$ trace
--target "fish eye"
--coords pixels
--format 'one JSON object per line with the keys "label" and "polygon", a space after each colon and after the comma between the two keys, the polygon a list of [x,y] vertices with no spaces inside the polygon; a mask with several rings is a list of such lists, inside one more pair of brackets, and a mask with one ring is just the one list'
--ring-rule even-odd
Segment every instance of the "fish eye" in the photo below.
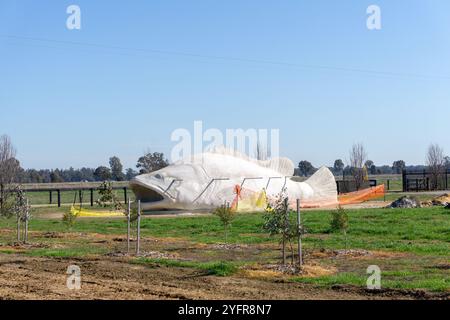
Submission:
{"label": "fish eye", "polygon": [[156,174],[154,177],[157,179],[164,180],[163,176],[159,174]]}

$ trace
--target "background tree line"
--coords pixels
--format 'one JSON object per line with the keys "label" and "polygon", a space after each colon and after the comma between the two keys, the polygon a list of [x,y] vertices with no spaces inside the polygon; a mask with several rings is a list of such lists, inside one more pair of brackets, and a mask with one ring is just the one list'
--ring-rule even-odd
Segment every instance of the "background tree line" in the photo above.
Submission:
{"label": "background tree line", "polygon": [[[349,164],[345,165],[343,159],[336,159],[333,165],[328,168],[337,176],[350,176],[355,174],[355,169],[360,169],[365,168],[370,175],[397,174],[401,174],[404,169],[415,171],[420,171],[426,169],[430,169],[436,171],[450,169],[450,156],[444,156],[444,152],[442,148],[435,144],[430,145],[426,155],[426,165],[407,165],[405,161],[401,160],[394,161],[392,165],[383,165],[377,166],[373,161],[369,159],[366,150],[362,144],[355,144],[352,148],[349,155],[350,159]],[[313,175],[318,169],[310,162],[306,160],[299,161],[298,167],[295,170],[295,175],[307,177]]]}
{"label": "background tree line", "polygon": [[[67,169],[23,169],[16,157],[16,153],[10,138],[5,135],[0,137],[0,186],[9,183],[47,183],[70,182],[89,182],[110,180],[115,181],[129,181],[137,175],[152,172],[170,165],[163,153],[146,151],[137,161],[136,169],[130,168],[124,169],[120,159],[116,156],[109,158],[109,166],[100,166],[96,168],[89,168],[85,167],[77,169],[71,167]],[[371,175],[394,174],[401,174],[403,169],[416,170],[421,170],[432,167],[434,171],[438,172],[444,168],[450,168],[450,156],[444,156],[443,150],[437,145],[430,145],[427,155],[426,165],[406,165],[405,161],[401,160],[394,161],[391,166],[387,165],[377,166],[372,160],[368,159],[366,150],[362,144],[355,144],[350,151],[350,159],[349,164],[345,165],[343,159],[336,159],[329,169],[337,176],[350,176],[358,174],[358,169],[364,168]],[[318,170],[312,163],[306,160],[301,160],[295,170],[295,175],[309,177]]]}
{"label": "background tree line", "polygon": [[90,182],[110,180],[115,181],[128,181],[138,175],[155,171],[170,165],[163,153],[148,151],[137,160],[136,169],[130,168],[124,169],[120,158],[114,156],[109,159],[109,166],[100,166],[96,168],[89,168],[85,167],[78,169],[71,167],[68,169],[26,169],[22,168],[20,162],[16,157],[16,151],[9,137],[5,135],[0,136],[0,187],[15,183],[19,184],[28,183],[51,183],[74,182]]}

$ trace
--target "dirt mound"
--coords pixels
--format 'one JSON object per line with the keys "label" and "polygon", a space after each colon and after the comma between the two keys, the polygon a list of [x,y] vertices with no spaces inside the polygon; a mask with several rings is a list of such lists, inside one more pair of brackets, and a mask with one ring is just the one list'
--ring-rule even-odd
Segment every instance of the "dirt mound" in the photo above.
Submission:
{"label": "dirt mound", "polygon": [[448,194],[443,194],[431,200],[426,201],[422,202],[422,206],[424,207],[443,206],[448,206],[446,205],[450,204],[450,195]]}
{"label": "dirt mound", "polygon": [[48,239],[58,239],[63,237],[57,232],[46,232],[42,234],[42,237]]}
{"label": "dirt mound", "polygon": [[179,259],[179,257],[177,254],[173,254],[156,251],[149,251],[147,252],[141,252],[139,255],[139,256],[147,258],[156,259]]}
{"label": "dirt mound", "polygon": [[41,243],[33,243],[29,242],[25,244],[26,243],[22,243],[14,242],[10,244],[10,247],[17,249],[24,249],[28,250],[31,249],[35,249],[50,248],[50,245]]}
{"label": "dirt mound", "polygon": [[429,299],[438,300],[449,300],[450,293],[446,292],[428,292],[423,290],[405,289],[388,288],[384,288],[377,290],[372,290],[362,287],[356,287],[352,285],[334,285],[330,288],[339,292],[359,292],[368,296],[373,296],[379,298],[397,299],[395,300],[404,299],[429,300]]}
{"label": "dirt mound", "polygon": [[225,250],[238,250],[248,248],[248,246],[247,245],[237,244],[215,244],[211,246],[212,249]]}
{"label": "dirt mound", "polygon": [[432,200],[433,205],[436,206],[448,206],[446,205],[450,204],[450,195],[448,194],[444,194],[442,195],[437,197]]}
{"label": "dirt mound", "polygon": [[332,252],[336,255],[334,256],[349,256],[353,257],[366,256],[372,255],[372,253],[366,250],[352,249],[348,249],[350,250],[335,250]]}
{"label": "dirt mound", "polygon": [[[171,254],[157,251],[150,251],[146,252],[140,252],[139,257],[149,258],[154,259],[177,259],[180,257],[179,256],[175,254]],[[110,253],[105,254],[105,256],[114,257],[127,257],[131,255],[125,252],[112,252]]]}
{"label": "dirt mound", "polygon": [[279,264],[261,264],[263,265],[258,264],[258,265],[247,266],[242,269],[243,274],[252,277],[281,277],[289,275],[298,275],[302,273],[302,272],[297,265],[293,265],[289,264],[285,265]]}
{"label": "dirt mound", "polygon": [[429,267],[432,269],[448,270],[450,270],[450,264],[438,264],[440,265],[436,265]]}
{"label": "dirt mound", "polygon": [[387,207],[390,208],[419,208],[421,207],[421,203],[420,202],[417,198],[408,196],[404,196],[391,203],[392,204]]}

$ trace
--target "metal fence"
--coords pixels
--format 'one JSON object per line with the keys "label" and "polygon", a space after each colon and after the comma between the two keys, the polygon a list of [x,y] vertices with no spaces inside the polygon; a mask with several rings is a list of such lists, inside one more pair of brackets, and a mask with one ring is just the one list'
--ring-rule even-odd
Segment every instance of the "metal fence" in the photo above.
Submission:
{"label": "metal fence", "polygon": [[423,170],[414,170],[416,171],[403,170],[402,176],[403,186],[403,191],[406,192],[414,191],[418,192],[423,191],[431,191],[448,190],[450,185],[450,169],[443,170],[439,173],[432,173],[428,168]]}
{"label": "metal fence", "polygon": [[[93,184],[85,185],[72,184],[60,185],[43,184],[39,185],[33,185],[32,187],[25,185],[23,188],[24,191],[28,193],[37,193],[48,192],[48,204],[57,204],[58,208],[62,206],[61,192],[75,192],[75,197],[78,196],[78,200],[81,204],[87,199],[84,199],[84,192],[88,192],[88,196],[89,198],[87,202],[91,207],[95,205],[94,196],[94,192],[98,190],[98,186]],[[123,200],[126,204],[128,200],[128,187],[121,184],[116,184],[112,186],[113,190],[123,190]]]}

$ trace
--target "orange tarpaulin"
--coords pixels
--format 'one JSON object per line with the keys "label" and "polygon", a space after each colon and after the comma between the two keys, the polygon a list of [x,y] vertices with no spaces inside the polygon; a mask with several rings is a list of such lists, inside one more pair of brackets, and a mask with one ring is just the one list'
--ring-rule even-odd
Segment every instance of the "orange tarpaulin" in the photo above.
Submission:
{"label": "orange tarpaulin", "polygon": [[[356,204],[383,197],[385,193],[385,188],[384,184],[379,186],[353,192],[342,194],[338,196],[338,201],[330,199],[321,201],[317,199],[304,199],[300,202],[301,208],[330,208],[335,207],[338,205],[343,205]],[[234,188],[235,197],[231,207],[233,211],[255,211],[264,210],[267,206],[268,200],[264,189],[260,192],[255,192],[243,189],[238,184]],[[296,199],[290,199],[289,206],[291,209],[295,210],[296,206]]]}
{"label": "orange tarpaulin", "polygon": [[384,196],[385,192],[385,184],[378,186],[354,192],[339,195],[338,200],[340,205],[355,204],[360,203],[374,199]]}

